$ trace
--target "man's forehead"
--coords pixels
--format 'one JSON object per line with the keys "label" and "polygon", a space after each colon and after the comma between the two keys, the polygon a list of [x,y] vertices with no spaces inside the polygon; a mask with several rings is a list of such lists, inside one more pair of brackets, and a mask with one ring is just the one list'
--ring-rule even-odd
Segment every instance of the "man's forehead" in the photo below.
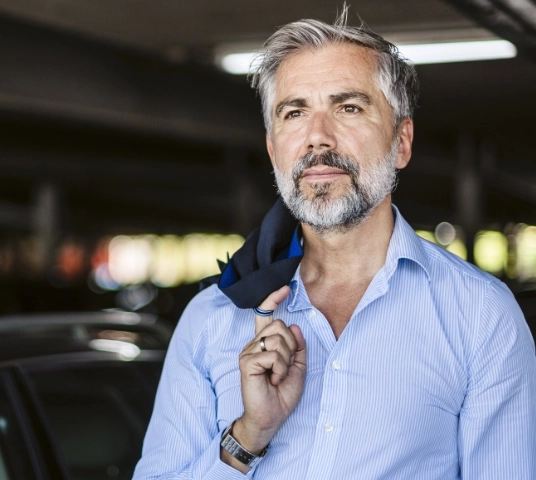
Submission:
{"label": "man's forehead", "polygon": [[376,70],[377,61],[377,57],[375,52],[369,48],[360,45],[343,42],[332,43],[318,47],[306,47],[289,54],[281,63],[278,69],[278,73],[297,68],[303,64],[314,64],[320,58],[325,57],[329,58],[336,57],[347,62],[357,63],[361,64],[364,68],[368,67],[372,70]]}
{"label": "man's forehead", "polygon": [[374,52],[358,45],[339,43],[316,48],[308,48],[289,55],[281,64],[277,71],[275,78],[275,92],[278,102],[291,98],[308,98],[307,86],[318,84],[322,86],[322,94],[328,101],[341,93],[366,90],[365,86],[375,89],[377,61]]}

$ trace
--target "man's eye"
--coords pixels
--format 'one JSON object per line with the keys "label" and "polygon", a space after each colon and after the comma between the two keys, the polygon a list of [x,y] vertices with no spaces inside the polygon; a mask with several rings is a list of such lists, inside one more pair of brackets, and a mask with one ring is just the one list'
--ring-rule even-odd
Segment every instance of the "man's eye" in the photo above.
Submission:
{"label": "man's eye", "polygon": [[361,110],[355,105],[344,105],[343,108],[343,112],[346,113],[357,113]]}
{"label": "man's eye", "polygon": [[296,118],[300,116],[301,114],[302,113],[298,110],[296,110],[288,112],[285,116],[286,119]]}

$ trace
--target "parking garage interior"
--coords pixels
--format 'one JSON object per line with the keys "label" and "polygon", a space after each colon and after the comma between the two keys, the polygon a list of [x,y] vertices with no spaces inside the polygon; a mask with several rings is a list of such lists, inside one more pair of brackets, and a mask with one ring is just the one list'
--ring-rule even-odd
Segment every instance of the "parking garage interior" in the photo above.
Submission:
{"label": "parking garage interior", "polygon": [[[277,26],[304,17],[333,21],[341,2],[316,0],[303,2],[229,0],[225,2],[114,1],[105,4],[76,1],[0,0],[0,314],[117,309],[152,312],[176,322],[202,277],[217,272],[217,258],[224,260],[258,224],[277,196],[266,150],[260,103],[245,76],[225,72],[220,62],[223,52],[258,48]],[[502,279],[529,308],[536,280],[536,170],[533,150],[536,72],[536,6],[517,10],[507,1],[437,0],[381,1],[364,0],[351,5],[350,23],[364,23],[396,44],[429,43],[502,39],[512,42],[518,52],[514,58],[416,65],[421,84],[413,158],[408,168],[401,172],[393,199],[411,225],[426,238],[444,246]]]}

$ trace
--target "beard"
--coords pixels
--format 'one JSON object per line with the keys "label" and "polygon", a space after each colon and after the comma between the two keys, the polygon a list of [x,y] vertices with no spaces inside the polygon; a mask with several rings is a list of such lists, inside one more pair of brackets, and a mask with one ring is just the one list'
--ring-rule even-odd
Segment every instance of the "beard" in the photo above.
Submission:
{"label": "beard", "polygon": [[[361,168],[356,160],[349,156],[344,156],[335,151],[326,151],[319,154],[309,153],[299,159],[289,175],[274,167],[274,173],[279,193],[292,214],[297,220],[310,226],[320,235],[348,230],[360,224],[368,218],[377,205],[396,188],[397,178],[396,164],[398,145],[398,141],[394,140],[389,151],[384,158],[367,162],[371,167],[366,171]],[[323,165],[339,169],[349,175],[351,181],[345,193],[336,195],[333,193],[337,188],[336,182],[323,181],[309,184],[313,194],[309,198],[301,189],[300,184],[304,170],[319,165]]]}

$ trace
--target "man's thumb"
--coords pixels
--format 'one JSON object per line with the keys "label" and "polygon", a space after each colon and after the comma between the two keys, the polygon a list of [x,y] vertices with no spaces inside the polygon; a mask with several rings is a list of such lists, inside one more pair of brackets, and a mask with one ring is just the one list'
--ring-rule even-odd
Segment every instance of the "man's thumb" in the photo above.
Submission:
{"label": "man's thumb", "polygon": [[294,365],[304,369],[304,373],[306,368],[306,343],[302,331],[298,325],[291,325],[289,328],[293,334],[297,343],[297,349],[294,355]]}

